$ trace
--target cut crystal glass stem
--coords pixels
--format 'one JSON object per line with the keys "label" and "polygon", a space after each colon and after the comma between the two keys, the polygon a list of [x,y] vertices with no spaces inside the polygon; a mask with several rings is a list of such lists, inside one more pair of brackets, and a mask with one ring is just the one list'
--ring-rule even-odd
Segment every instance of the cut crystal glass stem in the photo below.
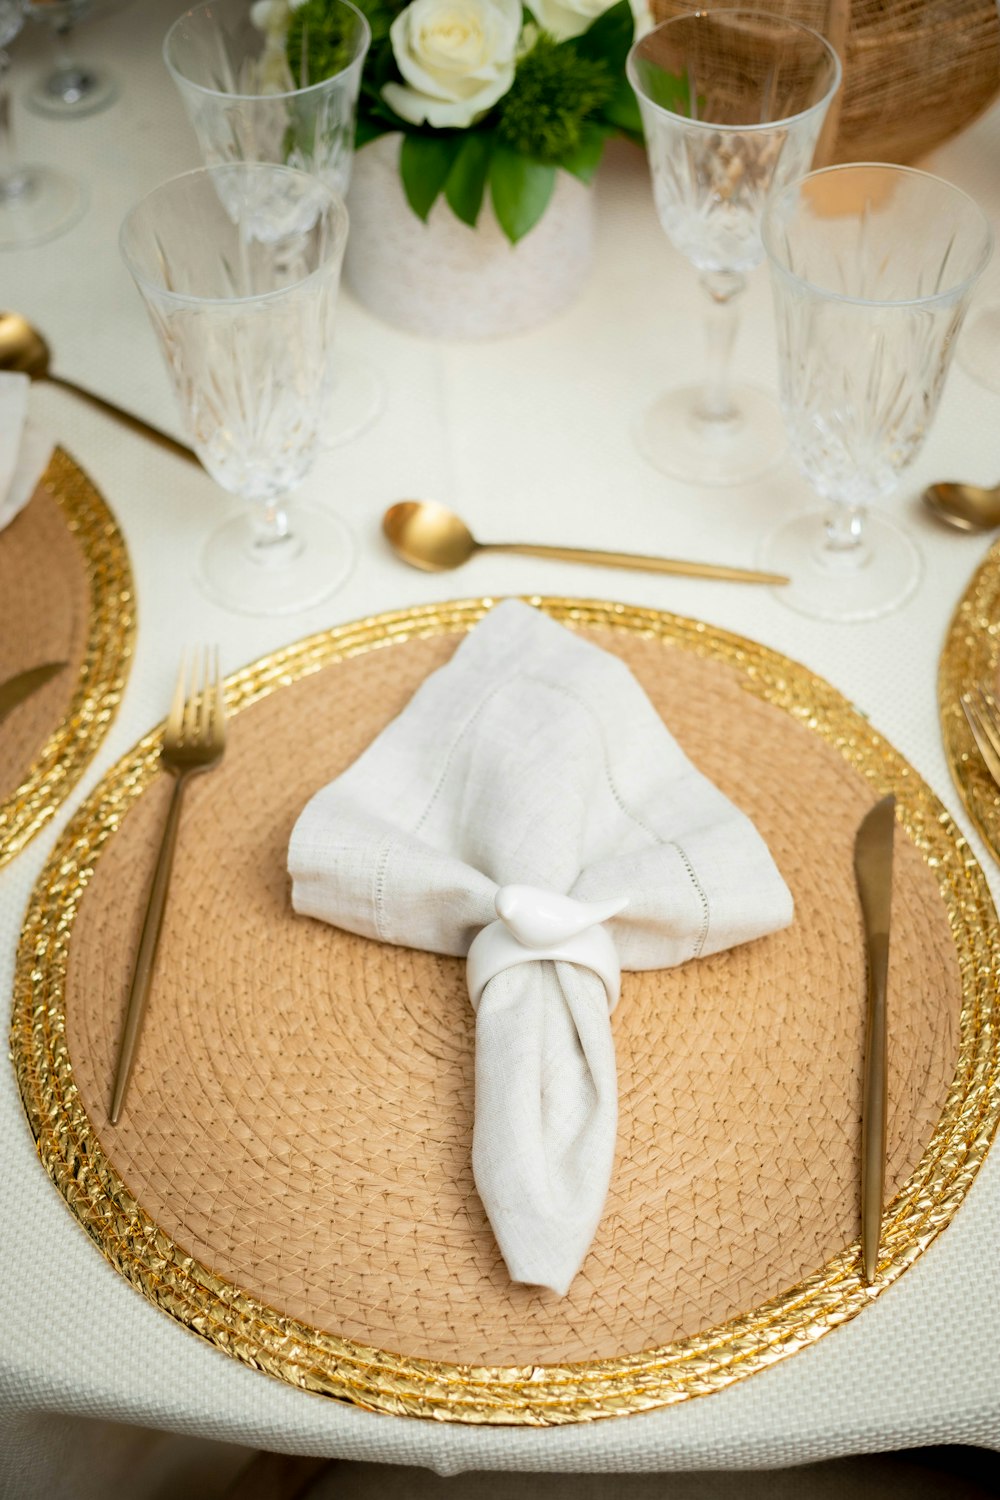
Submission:
{"label": "cut crystal glass stem", "polygon": [[705,322],[707,359],[705,387],[696,408],[697,418],[706,423],[733,423],[739,418],[740,412],[733,395],[731,380],[732,355],[739,322],[739,305],[737,300],[745,289],[746,281],[744,275],[734,271],[706,271],[701,274],[700,283],[710,300]]}

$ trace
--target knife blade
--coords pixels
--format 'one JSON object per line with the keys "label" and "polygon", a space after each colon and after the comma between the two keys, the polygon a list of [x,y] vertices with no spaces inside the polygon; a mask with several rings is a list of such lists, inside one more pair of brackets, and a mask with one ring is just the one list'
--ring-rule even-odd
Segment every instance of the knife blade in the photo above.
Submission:
{"label": "knife blade", "polygon": [[67,665],[64,661],[47,663],[28,669],[12,677],[0,685],[0,723],[16,707],[47,682]]}
{"label": "knife blade", "polygon": [[868,811],[857,830],[854,853],[855,876],[864,926],[867,978],[866,1029],[862,1101],[861,1246],[864,1279],[869,1286],[874,1282],[880,1241],[884,1185],[887,1125],[887,991],[895,805],[895,797],[889,794]]}

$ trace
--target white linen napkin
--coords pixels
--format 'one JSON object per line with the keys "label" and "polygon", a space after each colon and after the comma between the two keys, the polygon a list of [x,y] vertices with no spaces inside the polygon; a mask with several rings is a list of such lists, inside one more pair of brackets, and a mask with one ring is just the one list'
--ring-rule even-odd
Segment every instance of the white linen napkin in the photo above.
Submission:
{"label": "white linen napkin", "polygon": [[[519,884],[588,902],[628,901],[605,925],[625,970],[670,967],[773,932],[792,921],[792,898],[753,824],[687,760],[624,663],[529,606],[511,599],[493,608],[353,765],[311,799],[295,824],[289,852],[293,909],[380,941],[461,956],[495,917],[498,888]],[[512,1278],[565,1294],[586,1254],[602,1213],[613,1164],[617,1118],[617,1078],[608,1003],[616,997],[590,967],[526,957],[488,981],[477,1009],[473,1163],[476,1185]]]}
{"label": "white linen napkin", "polygon": [[0,372],[0,529],[4,528],[28,502],[48,464],[53,445],[34,429],[28,418],[29,376],[18,372]]}

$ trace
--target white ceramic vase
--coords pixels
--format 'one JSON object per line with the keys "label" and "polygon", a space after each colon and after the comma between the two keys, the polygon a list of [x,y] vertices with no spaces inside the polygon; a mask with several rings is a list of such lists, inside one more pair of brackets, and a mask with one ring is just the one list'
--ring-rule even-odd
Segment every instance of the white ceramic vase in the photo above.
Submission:
{"label": "white ceramic vase", "polygon": [[416,216],[405,198],[398,167],[402,135],[380,136],[356,154],[348,203],[351,222],[344,273],[351,290],[368,309],[387,322],[422,336],[462,339],[492,338],[523,331],[541,324],[568,306],[581,291],[593,260],[594,207],[591,189],[564,171],[557,172],[555,191],[540,222],[513,247],[498,225],[487,192],[476,227],[470,228],[456,217],[442,196],[434,205],[425,224]]}

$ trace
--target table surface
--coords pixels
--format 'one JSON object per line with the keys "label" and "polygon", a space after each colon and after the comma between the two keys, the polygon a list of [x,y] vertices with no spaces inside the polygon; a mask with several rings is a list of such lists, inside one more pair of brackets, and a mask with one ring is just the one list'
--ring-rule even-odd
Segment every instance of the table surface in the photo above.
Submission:
{"label": "table surface", "polygon": [[[32,411],[101,487],[126,536],[137,580],[139,623],[136,657],[120,715],[81,785],[47,830],[0,874],[0,987],[10,992],[18,931],[30,892],[66,819],[113,761],[164,715],[181,642],[219,641],[227,671],[310,632],[374,612],[448,598],[533,592],[616,599],[688,614],[756,639],[805,662],[847,694],[929,782],[971,840],[997,893],[1000,876],[972,832],[946,769],[937,721],[935,669],[947,622],[989,540],[946,531],[922,512],[917,498],[924,483],[943,476],[996,481],[999,399],[954,367],[934,431],[891,507],[922,551],[926,571],[919,591],[903,610],[877,623],[849,626],[813,622],[791,612],[768,590],[481,555],[454,578],[411,572],[384,547],[378,522],[387,504],[402,497],[435,497],[460,509],[483,538],[521,537],[751,564],[766,530],[812,502],[790,460],[763,482],[725,492],[669,482],[636,455],[630,428],[645,402],[700,368],[700,331],[693,274],[658,228],[642,153],[624,145],[610,151],[597,182],[598,264],[579,302],[540,331],[471,346],[423,341],[378,323],[344,292],[339,317],[340,347],[363,356],[381,373],[387,399],[380,419],[355,441],[324,453],[300,494],[334,510],[352,527],[359,557],[348,583],[326,605],[277,621],[231,615],[204,600],[193,581],[194,556],[207,527],[232,504],[209,480],[50,386],[33,389]],[[953,1223],[896,1285],[851,1323],[781,1364],[717,1394],[650,1415],[562,1430],[482,1430],[378,1416],[301,1393],[239,1365],[174,1324],[121,1280],[85,1237],[37,1162],[10,1069],[0,1073],[0,1328],[0,1419],[9,1440],[0,1491],[18,1495],[43,1414],[91,1415],[288,1451],[426,1465],[437,1469],[654,1470],[766,1466],[923,1443],[976,1443],[1000,1448],[1000,1257],[996,1254],[1000,1161],[990,1156]],[[58,369],[177,431],[173,400],[144,310],[117,253],[117,228],[126,209],[154,183],[198,163],[195,141],[160,60],[160,40],[180,0],[145,0],[79,29],[79,51],[114,68],[123,86],[112,108],[73,124],[29,115],[22,93],[47,54],[35,29],[13,44],[15,116],[24,158],[57,163],[87,183],[90,207],[72,231],[37,249],[2,255],[2,302],[36,320],[52,341]],[[969,190],[1000,223],[1000,107],[925,163]],[[775,355],[769,292],[763,269],[753,274],[736,355],[737,374],[774,389]],[[1000,295],[1000,267],[985,279],[979,305]]]}

